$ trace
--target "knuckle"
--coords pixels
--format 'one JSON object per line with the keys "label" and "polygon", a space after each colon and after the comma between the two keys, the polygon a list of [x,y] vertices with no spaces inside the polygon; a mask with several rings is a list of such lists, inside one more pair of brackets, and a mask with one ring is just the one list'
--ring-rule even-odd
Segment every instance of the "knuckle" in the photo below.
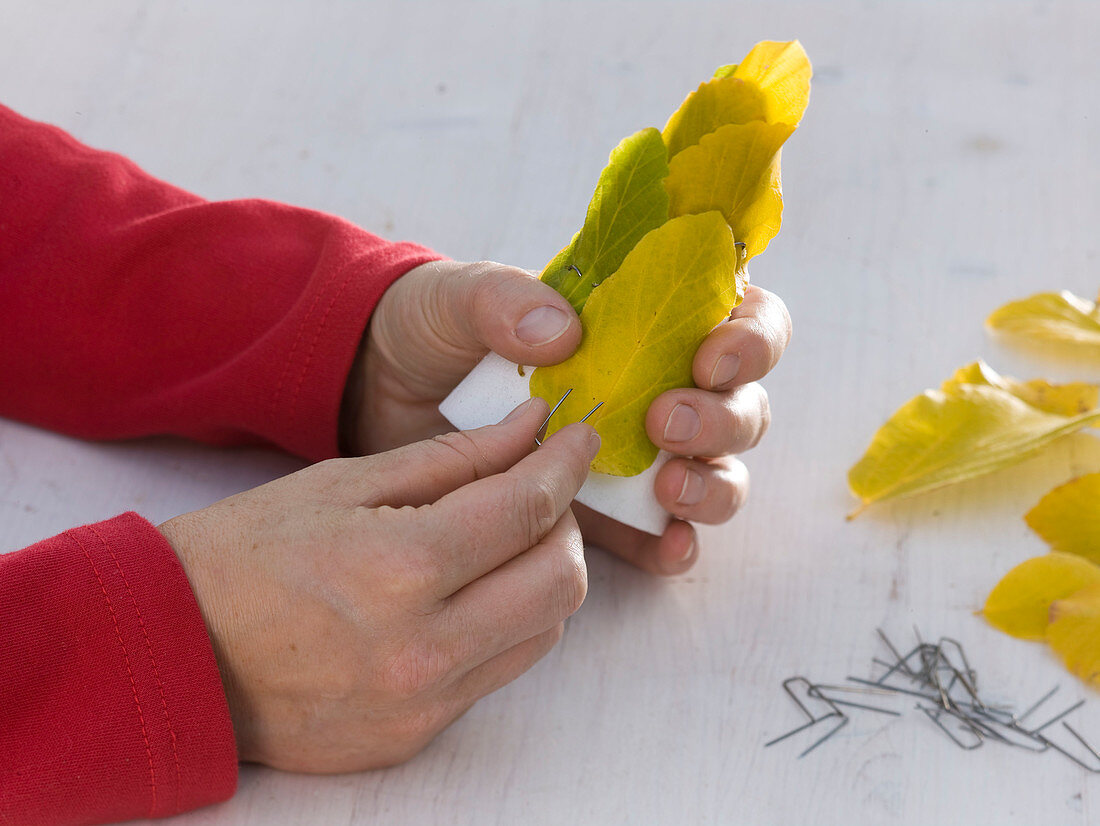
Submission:
{"label": "knuckle", "polygon": [[467,269],[468,284],[471,307],[493,307],[499,304],[499,290],[503,282],[510,281],[520,275],[529,277],[527,273],[516,268],[491,261],[480,261],[469,265]]}
{"label": "knuckle", "polygon": [[748,451],[758,444],[769,426],[771,414],[767,393],[759,384],[753,383],[742,387],[736,396],[738,400],[731,411],[732,417],[731,438],[734,452]]}
{"label": "knuckle", "polygon": [[751,487],[750,480],[746,472],[741,484],[737,487],[737,491],[734,503],[734,513],[738,512],[745,505],[748,500]]}
{"label": "knuckle", "polygon": [[437,615],[444,607],[443,603],[435,598],[440,584],[440,574],[437,568],[416,555],[409,554],[399,567],[395,566],[387,578],[386,592],[394,604],[406,608],[414,617],[427,618]]}
{"label": "knuckle", "polygon": [[[763,362],[761,366],[763,373],[771,369],[779,361],[789,342],[791,333],[791,323],[785,307],[776,298],[775,302],[766,302],[764,311],[756,316],[744,319],[744,332],[757,348]],[[774,310],[766,309],[775,306]]]}
{"label": "knuckle", "polygon": [[437,685],[451,669],[448,656],[441,650],[439,646],[419,642],[409,644],[397,655],[391,659],[383,673],[383,685],[387,693],[399,700],[407,701],[420,696]]}
{"label": "knuckle", "polygon": [[745,498],[745,491],[739,488],[734,484],[730,484],[723,498],[719,512],[719,522],[725,522],[733,518],[740,509],[744,502]]}
{"label": "knuckle", "polygon": [[548,481],[540,479],[515,487],[515,494],[518,499],[516,512],[522,514],[526,524],[528,545],[534,545],[552,529],[559,519],[556,506],[556,498],[552,487]]}
{"label": "knuckle", "polygon": [[572,615],[581,607],[587,594],[588,584],[587,570],[582,554],[576,552],[571,543],[569,548],[559,555],[555,579],[554,602],[559,614],[562,618]]}
{"label": "knuckle", "polygon": [[495,287],[494,280],[490,277],[499,266],[493,262],[485,261],[479,261],[468,265],[464,274],[467,280],[468,295],[472,306],[478,306],[484,301],[489,298]]}
{"label": "knuckle", "polygon": [[761,314],[767,319],[769,325],[781,340],[783,344],[789,342],[792,326],[792,322],[789,309],[780,296],[764,289],[761,294],[763,301]]}
{"label": "knuckle", "polygon": [[440,458],[444,460],[448,458],[457,459],[460,464],[468,467],[473,478],[469,481],[481,478],[488,473],[491,462],[478,442],[467,433],[462,431],[455,431],[433,436],[430,442],[438,447],[434,448],[441,454]]}
{"label": "knuckle", "polygon": [[746,335],[751,339],[766,343],[770,343],[773,337],[770,327],[764,323],[757,317],[751,317],[744,320],[744,327]]}
{"label": "knuckle", "polygon": [[439,707],[433,704],[426,707],[404,713],[392,721],[389,728],[389,738],[393,746],[393,752],[387,764],[394,765],[406,762],[414,757],[426,747],[434,737],[448,723],[448,718]]}
{"label": "knuckle", "polygon": [[486,276],[491,275],[499,271],[509,271],[513,268],[495,261],[484,259],[466,265],[466,271],[471,278],[477,280],[483,280]]}
{"label": "knuckle", "polygon": [[784,348],[788,345],[791,339],[793,331],[793,322],[789,310],[784,302],[776,296],[775,299],[781,319],[781,324],[782,344]]}
{"label": "knuckle", "polygon": [[771,417],[770,401],[767,393],[761,387],[759,397],[759,409],[757,430],[751,446],[754,447],[760,442],[770,427]]}
{"label": "knuckle", "polygon": [[358,564],[357,581],[363,583],[364,590],[381,596],[392,606],[429,616],[442,607],[436,599],[438,586],[442,575],[438,562],[439,554],[434,543],[443,541],[432,535],[410,536],[409,525],[417,518],[419,511],[433,507],[429,504],[421,509],[407,505],[397,508],[386,505],[371,507],[359,505],[353,512],[351,531],[360,537],[368,532],[385,540],[378,546],[369,548],[352,560],[352,569]]}

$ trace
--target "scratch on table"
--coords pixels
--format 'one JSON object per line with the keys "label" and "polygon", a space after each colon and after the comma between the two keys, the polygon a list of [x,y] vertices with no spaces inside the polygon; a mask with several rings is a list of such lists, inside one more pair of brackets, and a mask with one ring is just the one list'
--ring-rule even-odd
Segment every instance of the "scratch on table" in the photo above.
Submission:
{"label": "scratch on table", "polygon": [[900,530],[895,542],[896,560],[897,565],[891,577],[889,595],[889,601],[894,602],[900,602],[903,590],[907,587],[907,577],[908,555],[907,543],[911,532],[911,527],[907,526]]}
{"label": "scratch on table", "polygon": [[873,767],[877,769],[885,762],[900,760],[901,755],[895,751],[884,751],[867,758],[862,764],[853,779],[853,791],[861,784],[868,788],[863,798],[864,804],[877,804],[891,815],[896,816],[903,811],[903,787],[898,778],[899,774],[893,767],[885,766],[886,779],[873,778],[869,770]]}

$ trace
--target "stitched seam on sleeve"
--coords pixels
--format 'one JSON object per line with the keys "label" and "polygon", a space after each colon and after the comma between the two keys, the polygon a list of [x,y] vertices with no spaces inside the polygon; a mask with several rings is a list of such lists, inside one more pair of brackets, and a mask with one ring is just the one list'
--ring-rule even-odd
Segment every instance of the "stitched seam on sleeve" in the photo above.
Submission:
{"label": "stitched seam on sleeve", "polygon": [[288,415],[293,416],[300,393],[306,377],[322,332],[328,317],[334,308],[338,300],[351,281],[356,269],[349,265],[347,274],[337,290],[334,294],[319,323],[314,329],[314,334],[295,388],[288,410]]}
{"label": "stitched seam on sleeve", "polygon": [[278,401],[281,397],[282,391],[292,367],[294,355],[305,334],[306,325],[321,299],[323,291],[318,291],[311,305],[299,324],[295,339],[285,359],[279,382],[273,395],[269,407],[269,420],[274,420],[276,415]]}
{"label": "stitched seam on sleeve", "polygon": [[148,762],[151,785],[151,800],[148,816],[152,817],[156,807],[156,780],[155,771],[150,743],[143,713],[129,654],[122,636],[115,609],[99,571],[85,546],[73,532],[67,532],[67,536],[75,542],[81,550],[89,563],[99,584],[112,620],[118,641],[123,653],[131,686],[133,697],[138,714]]}
{"label": "stitched seam on sleeve", "polygon": [[156,682],[167,728],[170,736],[176,779],[175,805],[172,811],[162,814],[172,814],[180,811],[181,788],[181,770],[177,747],[177,737],[171,722],[163,684],[153,652],[150,639],[139,608],[132,590],[115,554],[105,539],[93,526],[89,526],[89,530],[95,535],[110,556],[122,580],[139,623]]}

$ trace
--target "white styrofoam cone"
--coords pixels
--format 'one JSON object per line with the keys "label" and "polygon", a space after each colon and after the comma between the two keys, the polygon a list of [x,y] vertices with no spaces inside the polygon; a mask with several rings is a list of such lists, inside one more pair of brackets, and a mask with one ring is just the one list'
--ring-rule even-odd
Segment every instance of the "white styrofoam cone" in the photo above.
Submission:
{"label": "white styrofoam cone", "polygon": [[[517,365],[493,353],[489,353],[462,381],[440,405],[439,410],[453,425],[462,430],[471,429],[498,422],[523,401],[530,398],[529,384],[532,367],[525,368],[526,376],[519,376]],[[653,484],[658,470],[672,455],[661,450],[654,463],[642,473],[631,477],[621,477],[592,472],[575,499],[583,504],[618,521],[655,535],[662,535],[670,517],[656,499]]]}

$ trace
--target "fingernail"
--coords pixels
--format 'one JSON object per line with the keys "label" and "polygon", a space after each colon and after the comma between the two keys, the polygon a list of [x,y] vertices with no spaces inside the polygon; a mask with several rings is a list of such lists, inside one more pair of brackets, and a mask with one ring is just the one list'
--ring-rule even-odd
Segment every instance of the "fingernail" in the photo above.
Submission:
{"label": "fingernail", "polygon": [[712,371],[710,378],[710,385],[715,388],[720,387],[732,381],[736,378],[740,368],[741,361],[739,355],[727,354],[720,357],[717,361]]}
{"label": "fingernail", "polygon": [[589,438],[590,460],[595,458],[599,451],[601,446],[601,438],[597,432],[593,431]]}
{"label": "fingernail", "polygon": [[502,419],[498,424],[506,424],[522,416],[533,402],[535,400],[532,398],[521,403]]}
{"label": "fingernail", "polygon": [[705,494],[705,483],[701,475],[697,472],[689,468],[685,469],[684,479],[681,490],[676,500],[677,504],[686,505],[695,505],[702,501]]}
{"label": "fingernail", "polygon": [[679,403],[674,407],[667,420],[663,435],[665,440],[671,442],[683,442],[694,438],[699,432],[701,428],[701,421],[699,415],[690,405]]}
{"label": "fingernail", "polygon": [[521,340],[530,345],[536,346],[550,343],[565,333],[570,326],[570,318],[561,310],[553,306],[545,305],[536,308],[528,312],[520,321],[515,330],[515,335]]}

